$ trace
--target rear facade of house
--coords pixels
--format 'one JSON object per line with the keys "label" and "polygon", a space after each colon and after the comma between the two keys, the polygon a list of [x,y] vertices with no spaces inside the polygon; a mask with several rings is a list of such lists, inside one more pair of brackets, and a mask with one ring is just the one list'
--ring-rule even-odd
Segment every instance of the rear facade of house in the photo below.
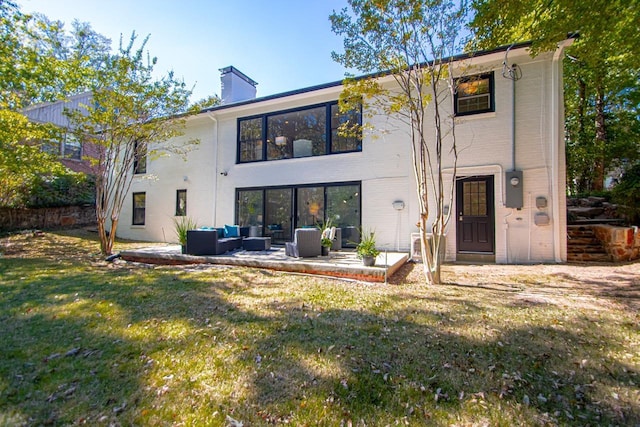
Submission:
{"label": "rear facade of house", "polygon": [[[221,70],[223,104],[188,118],[184,140],[199,138],[200,144],[183,159],[176,156],[147,159],[145,168],[135,174],[129,198],[124,207],[117,232],[118,237],[141,240],[175,242],[173,219],[188,215],[201,226],[219,227],[229,223],[250,226],[253,234],[271,237],[274,245],[292,240],[294,229],[313,226],[329,218],[339,230],[344,248],[356,245],[359,229],[375,230],[379,249],[393,251],[409,251],[415,240],[419,215],[408,128],[393,118],[367,114],[369,107],[365,99],[361,111],[340,113],[336,104],[343,85],[338,82],[255,99],[256,83],[232,66]],[[444,113],[455,115],[459,157],[454,179],[453,159],[444,154],[445,175],[453,187],[453,199],[445,207],[453,211],[446,235],[446,260],[451,261],[478,261],[503,263],[566,262],[565,158],[563,133],[562,48],[531,58],[525,45],[458,58],[456,64],[461,77],[452,110]],[[345,136],[337,131],[340,124],[367,121],[369,129],[359,136]],[[504,67],[516,69],[517,80],[511,79]],[[394,84],[388,75],[382,83]]]}

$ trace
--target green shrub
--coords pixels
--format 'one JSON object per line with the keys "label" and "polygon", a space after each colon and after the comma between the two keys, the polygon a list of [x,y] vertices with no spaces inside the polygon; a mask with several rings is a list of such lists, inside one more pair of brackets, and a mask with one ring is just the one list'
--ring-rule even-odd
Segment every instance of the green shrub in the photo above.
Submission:
{"label": "green shrub", "polygon": [[635,225],[640,225],[640,162],[626,169],[617,185],[612,189],[612,200],[619,205],[618,209],[625,215],[630,224]]}
{"label": "green shrub", "polygon": [[21,206],[15,207],[41,208],[83,205],[95,203],[95,180],[93,176],[89,176],[82,173],[75,173],[71,172],[56,176],[38,177],[29,188],[25,189],[18,202]]}

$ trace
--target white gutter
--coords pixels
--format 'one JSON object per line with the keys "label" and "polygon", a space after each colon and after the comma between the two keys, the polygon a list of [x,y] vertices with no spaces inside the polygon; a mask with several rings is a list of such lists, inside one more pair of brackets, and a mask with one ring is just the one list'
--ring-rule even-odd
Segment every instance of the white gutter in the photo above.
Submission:
{"label": "white gutter", "polygon": [[217,120],[211,112],[206,115],[214,122],[214,132],[213,130],[215,148],[214,150],[215,154],[214,165],[213,193],[212,221],[211,225],[215,227],[217,223],[216,221],[217,217],[217,198],[219,173],[218,172],[219,142],[218,134],[219,132]]}
{"label": "white gutter", "polygon": [[559,194],[560,190],[559,185],[560,181],[559,172],[559,144],[564,144],[564,114],[563,97],[562,74],[562,58],[565,48],[571,44],[573,40],[566,40],[558,44],[558,48],[554,53],[552,62],[551,103],[551,151],[552,191],[551,198],[552,202],[554,243],[553,248],[555,262],[559,263],[563,262],[561,251],[561,246],[560,239],[564,234],[560,228],[560,197],[565,197],[565,194]]}

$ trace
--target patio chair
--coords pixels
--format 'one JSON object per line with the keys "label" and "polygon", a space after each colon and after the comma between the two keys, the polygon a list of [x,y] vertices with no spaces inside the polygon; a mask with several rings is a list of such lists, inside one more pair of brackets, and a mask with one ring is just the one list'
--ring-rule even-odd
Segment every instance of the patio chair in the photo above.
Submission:
{"label": "patio chair", "polygon": [[287,256],[298,257],[312,257],[321,255],[321,231],[317,229],[307,228],[303,228],[299,229],[296,229],[294,233],[294,242],[286,242],[285,247],[285,252]]}

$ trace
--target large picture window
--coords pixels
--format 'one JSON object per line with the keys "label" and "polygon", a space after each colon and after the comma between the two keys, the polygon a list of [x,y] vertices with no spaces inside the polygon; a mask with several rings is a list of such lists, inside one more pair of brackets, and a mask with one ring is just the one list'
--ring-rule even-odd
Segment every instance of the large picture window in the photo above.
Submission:
{"label": "large picture window", "polygon": [[255,226],[261,236],[270,236],[273,244],[282,244],[287,241],[291,241],[294,228],[314,227],[330,218],[333,225],[341,229],[342,247],[353,247],[359,240],[358,230],[361,224],[361,211],[360,182],[351,183],[327,184],[262,188],[238,189],[236,193],[236,222],[242,226]]}
{"label": "large picture window", "polygon": [[146,193],[142,192],[138,193],[133,193],[133,212],[132,225],[145,225],[145,220],[146,198]]}
{"label": "large picture window", "polygon": [[493,73],[479,75],[462,78],[456,80],[455,108],[455,114],[459,116],[475,114],[495,111],[494,104],[494,82]]}
{"label": "large picture window", "polygon": [[271,160],[295,157],[305,157],[326,154],[326,107],[318,107],[305,110],[267,116],[267,160]]}
{"label": "large picture window", "polygon": [[256,117],[242,118],[238,120],[238,163],[268,160],[274,160],[315,156],[356,151],[361,151],[361,109],[345,113],[341,113],[336,102],[323,104],[287,111],[269,113]]}

